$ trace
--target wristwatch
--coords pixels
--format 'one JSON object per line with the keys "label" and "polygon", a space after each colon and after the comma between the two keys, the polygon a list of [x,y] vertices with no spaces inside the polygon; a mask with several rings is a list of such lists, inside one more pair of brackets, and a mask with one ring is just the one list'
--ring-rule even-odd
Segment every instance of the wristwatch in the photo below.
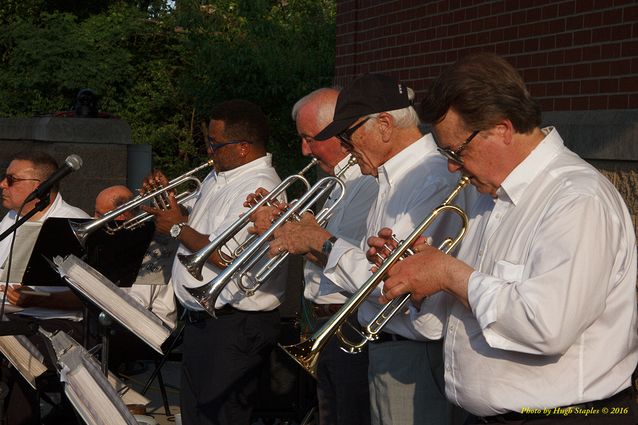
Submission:
{"label": "wristwatch", "polygon": [[180,223],[174,224],[170,229],[170,235],[174,238],[178,238],[181,232],[183,227],[187,225],[187,223],[186,222],[182,222]]}
{"label": "wristwatch", "polygon": [[332,236],[324,242],[321,250],[322,254],[328,257],[338,237]]}

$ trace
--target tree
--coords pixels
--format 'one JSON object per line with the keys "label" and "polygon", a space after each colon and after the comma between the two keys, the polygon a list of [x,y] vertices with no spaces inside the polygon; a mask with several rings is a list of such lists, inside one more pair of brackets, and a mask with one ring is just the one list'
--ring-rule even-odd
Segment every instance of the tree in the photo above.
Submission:
{"label": "tree", "polygon": [[177,1],[174,10],[161,0],[119,2],[109,1],[94,2],[96,9],[61,11],[43,6],[54,4],[39,0],[11,1],[0,7],[0,17],[6,24],[0,36],[0,116],[33,116],[70,108],[79,88],[91,88],[99,94],[102,108],[127,121],[132,128],[133,142],[152,144],[156,165],[171,174],[178,174],[200,162],[205,155],[202,129],[212,104],[233,98],[244,98],[259,104],[269,116],[273,143],[270,148],[281,176],[298,171],[303,163],[290,113],[293,103],[308,91],[331,83],[334,66],[334,26],[335,8],[333,0],[235,0],[219,0],[205,4],[194,0]]}

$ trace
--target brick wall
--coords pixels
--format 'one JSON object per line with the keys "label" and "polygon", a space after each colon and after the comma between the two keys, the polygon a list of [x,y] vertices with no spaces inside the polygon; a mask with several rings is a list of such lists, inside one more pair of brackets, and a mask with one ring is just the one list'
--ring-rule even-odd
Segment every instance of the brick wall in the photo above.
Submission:
{"label": "brick wall", "polygon": [[337,0],[336,83],[344,85],[357,75],[367,72],[382,72],[395,76],[416,90],[418,99],[432,79],[439,75],[444,68],[468,51],[492,51],[506,57],[523,75],[533,96],[539,100],[544,111],[560,111],[638,108],[638,5],[635,0],[565,0],[561,1],[527,0],[488,1],[472,0],[392,0],[382,1],[360,0]]}
{"label": "brick wall", "polygon": [[556,125],[570,148],[597,167],[612,180],[626,200],[638,228],[638,91],[638,2],[634,0],[513,0],[497,1],[475,0],[337,0],[336,59],[335,84],[345,86],[356,76],[370,71],[392,75],[416,90],[417,104],[431,81],[463,54],[472,51],[491,51],[505,57],[521,72],[533,97],[538,100],[543,111],[543,125]]}

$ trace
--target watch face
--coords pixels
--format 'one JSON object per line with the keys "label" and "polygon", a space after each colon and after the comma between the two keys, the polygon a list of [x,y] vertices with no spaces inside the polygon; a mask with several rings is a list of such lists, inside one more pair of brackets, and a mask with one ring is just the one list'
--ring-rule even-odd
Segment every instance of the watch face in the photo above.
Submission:
{"label": "watch face", "polygon": [[170,230],[170,235],[175,238],[178,237],[181,231],[181,227],[177,224],[176,224],[172,226]]}

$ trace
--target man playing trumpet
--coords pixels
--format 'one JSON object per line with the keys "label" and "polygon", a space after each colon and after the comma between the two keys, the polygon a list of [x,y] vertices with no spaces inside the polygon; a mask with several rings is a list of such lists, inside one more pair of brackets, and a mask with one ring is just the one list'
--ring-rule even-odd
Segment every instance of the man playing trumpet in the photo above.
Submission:
{"label": "man playing trumpet", "polygon": [[[183,422],[187,424],[209,425],[227,425],[248,424],[257,394],[260,371],[265,366],[278,335],[279,325],[278,307],[283,296],[286,277],[285,270],[264,284],[263,290],[248,298],[240,293],[234,283],[226,287],[217,301],[217,319],[213,319],[185,289],[201,286],[214,279],[227,264],[218,251],[214,251],[203,269],[203,281],[196,280],[177,259],[173,262],[172,282],[177,298],[187,311],[184,333],[180,402]],[[156,230],[177,238],[181,244],[177,254],[198,251],[237,220],[238,216],[246,211],[242,201],[258,187],[273,188],[281,181],[271,164],[271,156],[265,152],[269,134],[265,115],[258,106],[244,100],[232,100],[216,105],[211,114],[207,146],[208,156],[214,160],[215,171],[210,173],[202,184],[201,192],[189,215],[185,214],[171,194],[168,200],[172,208],[164,211],[144,206],[144,210],[155,214]],[[247,230],[241,230],[226,248],[233,250],[248,237]],[[166,185],[166,178],[156,173],[147,180],[147,187],[153,187],[156,178]]]}
{"label": "man playing trumpet", "polygon": [[[339,94],[332,122],[314,138],[317,143],[336,136],[347,150],[355,156],[362,174],[374,176],[379,184],[378,194],[367,215],[366,232],[369,236],[385,226],[393,226],[399,238],[406,234],[451,192],[459,177],[447,173],[445,161],[437,152],[432,135],[422,135],[418,127],[419,119],[411,104],[411,90],[388,76],[369,74],[358,78]],[[369,383],[372,424],[448,424],[454,415],[442,392],[441,334],[446,311],[441,296],[432,298],[392,319],[379,339],[369,347]],[[300,223],[289,223],[277,231],[270,246],[272,255],[284,250],[297,254],[311,253],[325,266],[321,292],[356,292],[371,274],[370,265],[366,259],[365,240],[355,242],[337,237],[318,225],[308,216]],[[367,324],[379,310],[376,293],[360,306],[358,315],[360,323]],[[433,237],[455,232],[453,220],[441,220],[431,229]],[[462,198],[459,205],[465,206]]]}
{"label": "man playing trumpet", "polygon": [[[301,142],[301,154],[318,159],[321,169],[331,175],[343,173],[341,178],[345,185],[345,197],[334,209],[326,227],[330,233],[357,243],[366,237],[365,218],[377,193],[378,185],[373,177],[362,176],[357,165],[349,165],[350,155],[335,137],[319,142],[313,137],[331,121],[339,91],[331,88],[321,88],[303,97],[293,107],[292,114]],[[368,356],[366,351],[356,356],[349,355],[339,348],[337,341],[333,340],[326,348],[320,358],[317,370],[317,391],[319,420],[322,425],[366,425],[370,423],[370,410],[367,383]],[[344,304],[347,298],[341,293],[320,294],[320,282],[326,278],[323,274],[323,264],[316,264],[317,258],[308,252],[304,269],[304,297],[312,303],[312,314],[316,325],[320,325]],[[272,221],[280,212],[279,208],[263,206],[256,211],[252,218],[255,222],[254,232],[261,233],[270,227]],[[342,188],[336,187],[324,205],[324,209],[332,204]],[[259,196],[250,195],[245,206],[250,205]],[[265,191],[258,191],[263,196]]]}
{"label": "man playing trumpet", "polygon": [[[631,218],[617,189],[595,169],[565,147],[555,127],[540,128],[541,113],[515,69],[502,58],[484,52],[463,57],[434,82],[422,106],[423,118],[433,125],[440,151],[447,158],[449,171],[463,171],[482,194],[472,211],[469,230],[456,259],[424,244],[415,247],[418,253],[393,266],[385,279],[383,301],[410,292],[415,303],[446,293],[453,299],[445,337],[445,382],[447,398],[477,416],[471,423],[598,424],[635,424],[636,405],[631,376],[638,360],[636,293],[636,239]],[[373,251],[381,250],[390,230],[384,230],[379,237],[369,239]]]}

